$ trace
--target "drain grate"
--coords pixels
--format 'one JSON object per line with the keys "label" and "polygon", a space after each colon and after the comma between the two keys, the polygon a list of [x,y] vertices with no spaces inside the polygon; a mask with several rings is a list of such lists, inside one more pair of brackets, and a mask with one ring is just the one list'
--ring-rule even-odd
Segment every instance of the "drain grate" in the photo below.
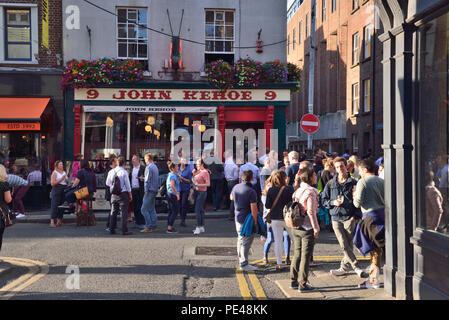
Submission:
{"label": "drain grate", "polygon": [[237,256],[236,247],[196,247],[195,252],[196,255],[203,255],[222,256]]}

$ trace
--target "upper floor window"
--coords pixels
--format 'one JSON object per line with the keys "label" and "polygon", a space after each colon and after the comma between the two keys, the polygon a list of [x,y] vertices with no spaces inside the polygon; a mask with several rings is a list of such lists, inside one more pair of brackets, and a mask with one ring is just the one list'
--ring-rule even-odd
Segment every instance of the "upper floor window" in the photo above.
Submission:
{"label": "upper floor window", "polygon": [[288,33],[287,38],[287,54],[290,54],[290,36]]}
{"label": "upper floor window", "polygon": [[144,65],[145,69],[148,67],[148,37],[146,28],[148,24],[147,13],[147,9],[135,8],[120,8],[116,10],[118,15],[117,20],[117,34],[118,38],[117,53],[118,58],[127,59],[132,59],[141,60]]}
{"label": "upper floor window", "polygon": [[220,58],[232,64],[234,63],[234,43],[235,39],[234,22],[234,11],[230,10],[213,10],[207,9],[205,12],[205,32],[206,46],[205,50],[206,58],[206,62],[214,61]]}
{"label": "upper floor window", "polygon": [[371,56],[371,44],[372,40],[371,29],[371,25],[367,25],[364,29],[364,33],[363,50],[363,55],[365,59]]}
{"label": "upper floor window", "polygon": [[354,65],[358,63],[359,61],[359,34],[358,32],[352,35],[352,46],[353,50],[352,55],[352,64]]}
{"label": "upper floor window", "polygon": [[298,37],[298,43],[301,44],[302,42],[302,20],[299,24]]}
{"label": "upper floor window", "polygon": [[32,59],[31,13],[30,9],[12,9],[5,9],[5,28],[6,26],[5,35],[5,56],[6,60],[25,61],[31,61]]}
{"label": "upper floor window", "polygon": [[337,9],[337,0],[332,0],[332,9],[331,7],[332,12],[335,12]]}
{"label": "upper floor window", "polygon": [[357,0],[352,0],[352,9],[355,10],[359,8],[359,1]]}
{"label": "upper floor window", "polygon": [[296,30],[297,29],[293,28],[292,43],[292,47],[294,51],[296,47]]}
{"label": "upper floor window", "polygon": [[371,108],[371,96],[370,98],[371,86],[370,79],[367,79],[363,80],[363,106],[364,112],[370,112]]}
{"label": "upper floor window", "polygon": [[306,23],[305,21],[306,25],[306,37],[310,36],[309,35],[309,15],[307,12],[306,17]]}
{"label": "upper floor window", "polygon": [[326,19],[326,4],[327,0],[322,0],[322,21],[324,22]]}
{"label": "upper floor window", "polygon": [[359,110],[359,83],[354,83],[352,86],[352,114],[354,115],[358,114]]}

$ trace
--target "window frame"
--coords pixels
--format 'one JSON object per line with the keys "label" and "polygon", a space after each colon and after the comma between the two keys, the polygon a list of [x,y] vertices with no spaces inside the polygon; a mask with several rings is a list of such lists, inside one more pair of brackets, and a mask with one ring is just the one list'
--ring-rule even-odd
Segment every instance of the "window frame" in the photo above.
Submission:
{"label": "window frame", "polygon": [[309,35],[309,30],[310,32],[309,27],[309,15],[307,12],[306,17],[306,24],[305,22],[306,26],[305,32],[306,34],[306,39]]}
{"label": "window frame", "polygon": [[327,0],[322,0],[322,4],[321,2],[322,8],[322,22],[326,21],[326,4]]}
{"label": "window frame", "polygon": [[[365,26],[363,30],[364,37],[363,44],[363,55],[364,59],[370,58],[372,53],[372,45],[371,24],[369,24]],[[366,52],[369,51],[368,53]],[[368,34],[368,38],[367,36]]]}
{"label": "window frame", "polygon": [[351,103],[352,115],[357,115],[359,114],[360,104],[360,87],[359,82],[358,82],[351,84]]}
{"label": "window frame", "polygon": [[355,153],[357,152],[358,154],[359,146],[358,139],[358,135],[359,134],[356,133],[352,134],[352,152]]}
{"label": "window frame", "polygon": [[[355,65],[359,63],[360,61],[360,56],[359,58],[360,52],[359,54],[360,46],[360,36],[358,31],[352,35],[352,65]],[[357,38],[357,41],[355,41],[356,39],[354,38]]]}
{"label": "window frame", "polygon": [[302,44],[302,21],[300,21],[298,27],[298,44]]}
{"label": "window frame", "polygon": [[333,13],[337,11],[337,0],[331,0],[331,12]]}
{"label": "window frame", "polygon": [[[4,46],[4,58],[5,62],[33,62],[33,35],[34,27],[33,29],[32,7],[10,7],[5,7],[3,12],[4,26],[4,38],[3,42]],[[8,42],[8,27],[14,27],[25,28],[29,27],[30,41],[28,42]],[[9,10],[24,10],[28,11],[29,15],[29,25],[18,25],[8,24],[8,19],[7,15]],[[9,58],[8,53],[8,49],[9,45],[15,45],[13,44],[20,45],[29,45],[30,55],[30,59],[16,58]]]}
{"label": "window frame", "polygon": [[[147,22],[144,26],[148,27],[148,8],[140,7],[126,7],[116,6],[117,17],[116,22],[117,23],[116,28],[116,37],[117,59],[130,59],[142,61],[147,61],[149,64],[149,44],[148,31],[145,27],[145,33],[146,37],[143,39],[139,39],[139,31],[137,29],[136,38],[129,38],[128,31],[127,32],[127,38],[119,38],[119,24],[126,24],[126,30],[129,30],[128,25],[136,25],[129,21],[128,14],[128,10],[136,10],[137,12],[136,20],[136,24],[143,26],[145,24],[140,23],[138,19],[138,10],[146,10],[146,16]],[[129,57],[129,40],[133,40],[136,41],[136,57]],[[146,41],[146,46],[147,48],[146,53],[146,57],[139,57],[139,41]],[[126,41],[127,55],[122,57],[119,53],[119,46],[125,39]],[[126,10],[126,23],[119,22],[119,18],[118,11],[120,10]]]}
{"label": "window frame", "polygon": [[[206,44],[204,54],[228,55],[235,55],[236,30],[235,29],[235,9],[215,9],[205,8],[204,11],[204,22],[205,42],[210,41],[214,43],[213,47],[214,51],[208,51]],[[213,25],[214,31],[214,35],[213,39],[208,37],[206,34],[206,27],[211,24],[206,22],[206,13],[209,11],[214,12],[214,21]],[[233,32],[232,39],[226,39],[226,27],[230,27],[232,25],[226,24],[226,13],[230,11],[233,15],[233,25],[232,23]],[[227,42],[231,42],[231,51],[215,51],[215,42],[219,42],[223,42],[223,49],[227,48],[225,44]],[[223,38],[216,38],[215,33],[215,28],[218,26],[224,26],[224,34]],[[216,24],[216,16],[217,12],[223,12],[224,18],[222,25]]]}
{"label": "window frame", "polygon": [[296,48],[296,30],[297,29],[293,28],[292,35],[292,46],[293,52]]}
{"label": "window frame", "polygon": [[[371,79],[369,78],[362,80],[363,99],[363,109],[365,113],[369,113],[371,110]],[[368,84],[368,88],[367,89],[366,84]],[[368,105],[368,109],[367,107]]]}

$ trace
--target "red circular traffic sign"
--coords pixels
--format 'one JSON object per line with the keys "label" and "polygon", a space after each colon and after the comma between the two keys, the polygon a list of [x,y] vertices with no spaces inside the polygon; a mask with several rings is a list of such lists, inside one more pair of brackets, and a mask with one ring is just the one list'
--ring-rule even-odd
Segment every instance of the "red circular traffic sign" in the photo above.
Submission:
{"label": "red circular traffic sign", "polygon": [[305,132],[309,134],[312,134],[318,131],[320,123],[318,117],[313,114],[309,113],[310,114],[305,114],[301,119],[300,123],[301,129]]}

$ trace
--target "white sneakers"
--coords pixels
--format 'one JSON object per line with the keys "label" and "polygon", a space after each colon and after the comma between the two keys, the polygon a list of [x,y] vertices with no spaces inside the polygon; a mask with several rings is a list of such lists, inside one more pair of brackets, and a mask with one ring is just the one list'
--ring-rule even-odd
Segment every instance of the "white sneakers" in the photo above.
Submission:
{"label": "white sneakers", "polygon": [[[347,273],[349,271],[344,270],[341,266],[339,269],[331,269],[330,272],[333,275],[337,276],[341,276]],[[365,271],[365,270],[358,268],[359,269],[355,269],[355,273],[361,278],[365,278],[369,276],[368,275]]]}
{"label": "white sneakers", "polygon": [[378,289],[380,288],[380,284],[378,283],[371,283],[369,279],[364,282],[358,285],[358,288],[363,289]]}
{"label": "white sneakers", "polygon": [[205,231],[205,229],[202,225],[201,227],[197,227],[195,228],[197,229],[193,230],[193,234],[196,235],[201,234],[199,233],[204,233]]}
{"label": "white sneakers", "polygon": [[240,270],[249,271],[253,271],[258,270],[258,268],[252,265],[248,264],[242,267],[240,267]]}

